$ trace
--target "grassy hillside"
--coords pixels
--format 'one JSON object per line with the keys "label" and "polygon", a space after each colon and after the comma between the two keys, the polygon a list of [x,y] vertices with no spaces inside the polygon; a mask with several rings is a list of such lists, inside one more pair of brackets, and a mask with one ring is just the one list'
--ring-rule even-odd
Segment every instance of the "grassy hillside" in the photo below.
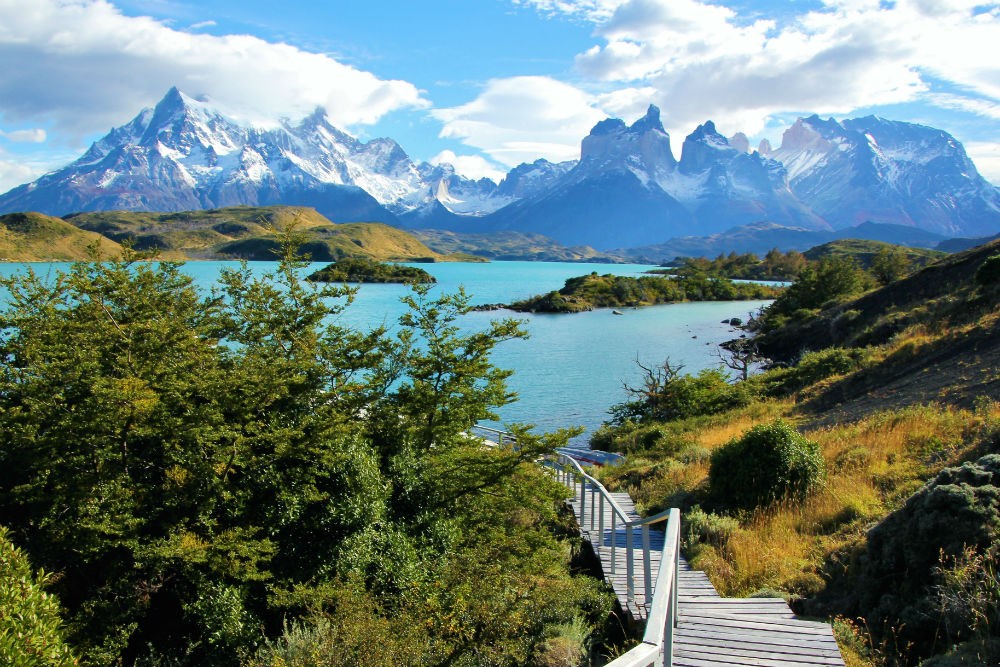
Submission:
{"label": "grassy hillside", "polygon": [[[632,402],[615,410],[615,420],[596,434],[592,445],[629,453],[625,466],[602,471],[607,483],[630,491],[647,513],[678,505],[684,513],[685,548],[693,566],[707,571],[719,590],[731,595],[780,595],[790,598],[800,612],[833,619],[848,665],[915,665],[934,655],[939,664],[997,664],[1000,654],[1000,555],[996,546],[1000,530],[1000,459],[987,457],[1000,448],[1000,242],[939,261],[905,279],[826,306],[756,338],[759,352],[784,363],[738,384],[722,382],[716,370],[685,377],[669,365],[647,369],[648,380]],[[754,427],[768,425],[773,432],[779,419],[792,426],[819,450],[825,470],[815,491],[800,498],[784,495],[784,481],[769,490],[782,499],[750,507],[733,505],[711,471]],[[740,485],[760,482],[750,473]]]}
{"label": "grassy hillside", "polygon": [[841,239],[816,246],[804,252],[804,256],[810,260],[818,260],[824,257],[845,257],[853,259],[864,269],[870,269],[880,253],[890,252],[899,252],[911,266],[918,267],[927,265],[944,257],[947,253],[937,250],[933,250],[896,245],[879,241],[856,239]]}
{"label": "grassy hillside", "polygon": [[116,211],[84,213],[67,216],[66,220],[79,228],[99,233],[114,241],[130,241],[137,250],[157,250],[164,259],[230,259],[273,260],[278,247],[276,232],[294,226],[304,237],[303,251],[308,252],[315,261],[332,261],[345,257],[365,257],[381,261],[483,261],[465,256],[443,255],[432,250],[408,233],[381,223],[361,223],[335,224],[309,207],[276,206],[272,207],[238,207],[174,213],[160,213]]}
{"label": "grassy hillside", "polygon": [[95,233],[79,229],[61,219],[37,213],[29,212],[0,215],[0,261],[19,262],[42,261],[74,261],[88,258],[88,247],[94,245],[103,255],[115,255],[122,249],[118,244]]}

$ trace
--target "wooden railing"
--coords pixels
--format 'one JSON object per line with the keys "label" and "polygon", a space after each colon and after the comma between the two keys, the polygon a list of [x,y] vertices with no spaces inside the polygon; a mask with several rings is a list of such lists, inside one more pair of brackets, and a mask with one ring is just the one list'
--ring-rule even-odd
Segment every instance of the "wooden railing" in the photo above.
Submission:
{"label": "wooden railing", "polygon": [[[680,517],[678,508],[673,508],[654,516],[638,520],[630,519],[602,484],[587,473],[578,462],[568,456],[560,454],[554,457],[553,466],[560,480],[570,488],[578,501],[578,518],[581,525],[595,526],[602,542],[605,534],[605,505],[610,506],[610,550],[611,576],[616,574],[617,524],[625,528],[627,601],[635,601],[634,550],[634,529],[642,530],[642,555],[645,597],[648,613],[645,631],[640,644],[607,665],[607,667],[668,667],[672,665],[673,645],[673,630],[676,625],[677,603],[677,578],[679,562]],[[667,521],[663,551],[661,555],[659,571],[653,586],[651,570],[650,525]],[[598,543],[594,549],[605,548]],[[651,599],[648,591],[654,591]]]}

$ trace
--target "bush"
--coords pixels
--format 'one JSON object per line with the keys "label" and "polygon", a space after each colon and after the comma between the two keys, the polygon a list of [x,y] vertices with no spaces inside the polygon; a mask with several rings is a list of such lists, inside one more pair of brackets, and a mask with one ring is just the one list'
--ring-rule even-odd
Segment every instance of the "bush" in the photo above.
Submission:
{"label": "bush", "polygon": [[44,591],[44,586],[50,577],[41,571],[35,576],[25,555],[9,541],[7,529],[0,527],[0,664],[10,667],[67,667],[79,664],[64,641],[58,603],[54,596]]}
{"label": "bush", "polygon": [[685,534],[686,546],[689,550],[699,544],[707,544],[717,547],[723,547],[730,537],[739,528],[739,522],[734,518],[703,511],[702,507],[695,505],[685,515],[682,524],[686,529]]}
{"label": "bush", "polygon": [[719,369],[703,369],[695,375],[682,373],[682,366],[672,364],[668,358],[660,367],[648,367],[638,364],[644,372],[643,385],[639,387],[625,387],[636,399],[612,407],[610,424],[621,425],[630,420],[635,422],[666,421],[719,413],[748,404],[751,398],[747,383],[731,384],[726,373]]}
{"label": "bush", "polygon": [[825,465],[818,445],[806,439],[791,426],[780,419],[771,423],[759,425],[715,451],[712,457],[709,472],[709,485],[712,498],[723,507],[738,509],[753,509],[787,497],[800,500],[822,484],[825,477]]}
{"label": "bush", "polygon": [[[955,621],[962,605],[951,604],[972,590],[980,594],[991,590],[993,598],[964,606],[997,610],[997,585],[983,586],[984,579],[970,586],[971,576],[982,577],[995,570],[995,561],[989,565],[990,548],[1000,537],[1000,455],[991,454],[972,462],[944,470],[907,500],[906,504],[868,532],[867,550],[861,564],[858,586],[860,609],[875,634],[913,644],[913,655],[926,656],[955,642],[967,639],[974,625],[970,622]],[[981,563],[970,569],[969,563]],[[943,627],[949,636],[941,636]]]}

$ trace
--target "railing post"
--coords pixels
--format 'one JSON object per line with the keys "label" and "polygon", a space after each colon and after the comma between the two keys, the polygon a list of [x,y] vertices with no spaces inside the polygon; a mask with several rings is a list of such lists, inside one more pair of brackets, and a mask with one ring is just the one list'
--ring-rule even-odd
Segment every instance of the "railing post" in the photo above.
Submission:
{"label": "railing post", "polygon": [[651,603],[653,595],[652,592],[652,581],[650,557],[650,528],[645,523],[642,528],[643,563],[644,565],[644,601],[647,606]]}
{"label": "railing post", "polygon": [[611,532],[610,530],[611,538],[611,573],[613,576],[616,572],[616,550],[617,546],[616,544],[617,540],[616,531],[616,521],[617,511],[613,506],[611,509]]}
{"label": "railing post", "polygon": [[580,515],[579,520],[582,527],[584,523],[586,515],[586,505],[587,483],[586,479],[580,479]]}
{"label": "railing post", "polygon": [[590,529],[593,530],[597,522],[595,520],[595,515],[597,511],[597,504],[594,500],[595,496],[601,495],[597,492],[597,487],[592,484],[590,486]]}
{"label": "railing post", "polygon": [[598,549],[603,545],[604,533],[604,494],[599,494],[598,499],[599,508],[598,515],[598,532],[599,534]]}
{"label": "railing post", "polygon": [[632,546],[633,529],[631,525],[626,522],[626,562],[627,568],[626,572],[627,586],[627,601],[633,602],[635,598],[634,583],[633,544]]}

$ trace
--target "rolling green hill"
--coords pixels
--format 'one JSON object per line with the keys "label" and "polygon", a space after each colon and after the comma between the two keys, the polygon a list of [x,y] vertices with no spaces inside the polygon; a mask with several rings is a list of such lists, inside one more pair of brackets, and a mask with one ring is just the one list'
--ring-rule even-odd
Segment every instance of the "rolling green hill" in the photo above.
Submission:
{"label": "rolling green hill", "polygon": [[811,248],[803,253],[806,258],[814,261],[827,257],[848,257],[854,259],[861,268],[869,269],[880,252],[901,252],[912,267],[924,266],[945,256],[947,253],[941,251],[897,245],[878,241],[848,238],[832,241]]}
{"label": "rolling green hill", "polygon": [[238,207],[171,213],[111,211],[74,214],[66,217],[66,221],[81,229],[96,232],[116,242],[130,241],[136,250],[157,250],[162,258],[179,260],[224,259],[274,260],[279,247],[277,232],[292,226],[303,235],[303,249],[314,261],[333,261],[345,257],[366,257],[381,261],[484,261],[467,255],[447,255],[435,252],[408,233],[381,223],[357,223],[335,224],[309,207],[274,206],[270,207]]}
{"label": "rolling green hill", "polygon": [[94,246],[102,255],[115,255],[122,250],[119,244],[96,233],[80,229],[62,219],[32,212],[0,215],[0,261],[17,262],[44,261],[74,261],[88,258],[88,246]]}

